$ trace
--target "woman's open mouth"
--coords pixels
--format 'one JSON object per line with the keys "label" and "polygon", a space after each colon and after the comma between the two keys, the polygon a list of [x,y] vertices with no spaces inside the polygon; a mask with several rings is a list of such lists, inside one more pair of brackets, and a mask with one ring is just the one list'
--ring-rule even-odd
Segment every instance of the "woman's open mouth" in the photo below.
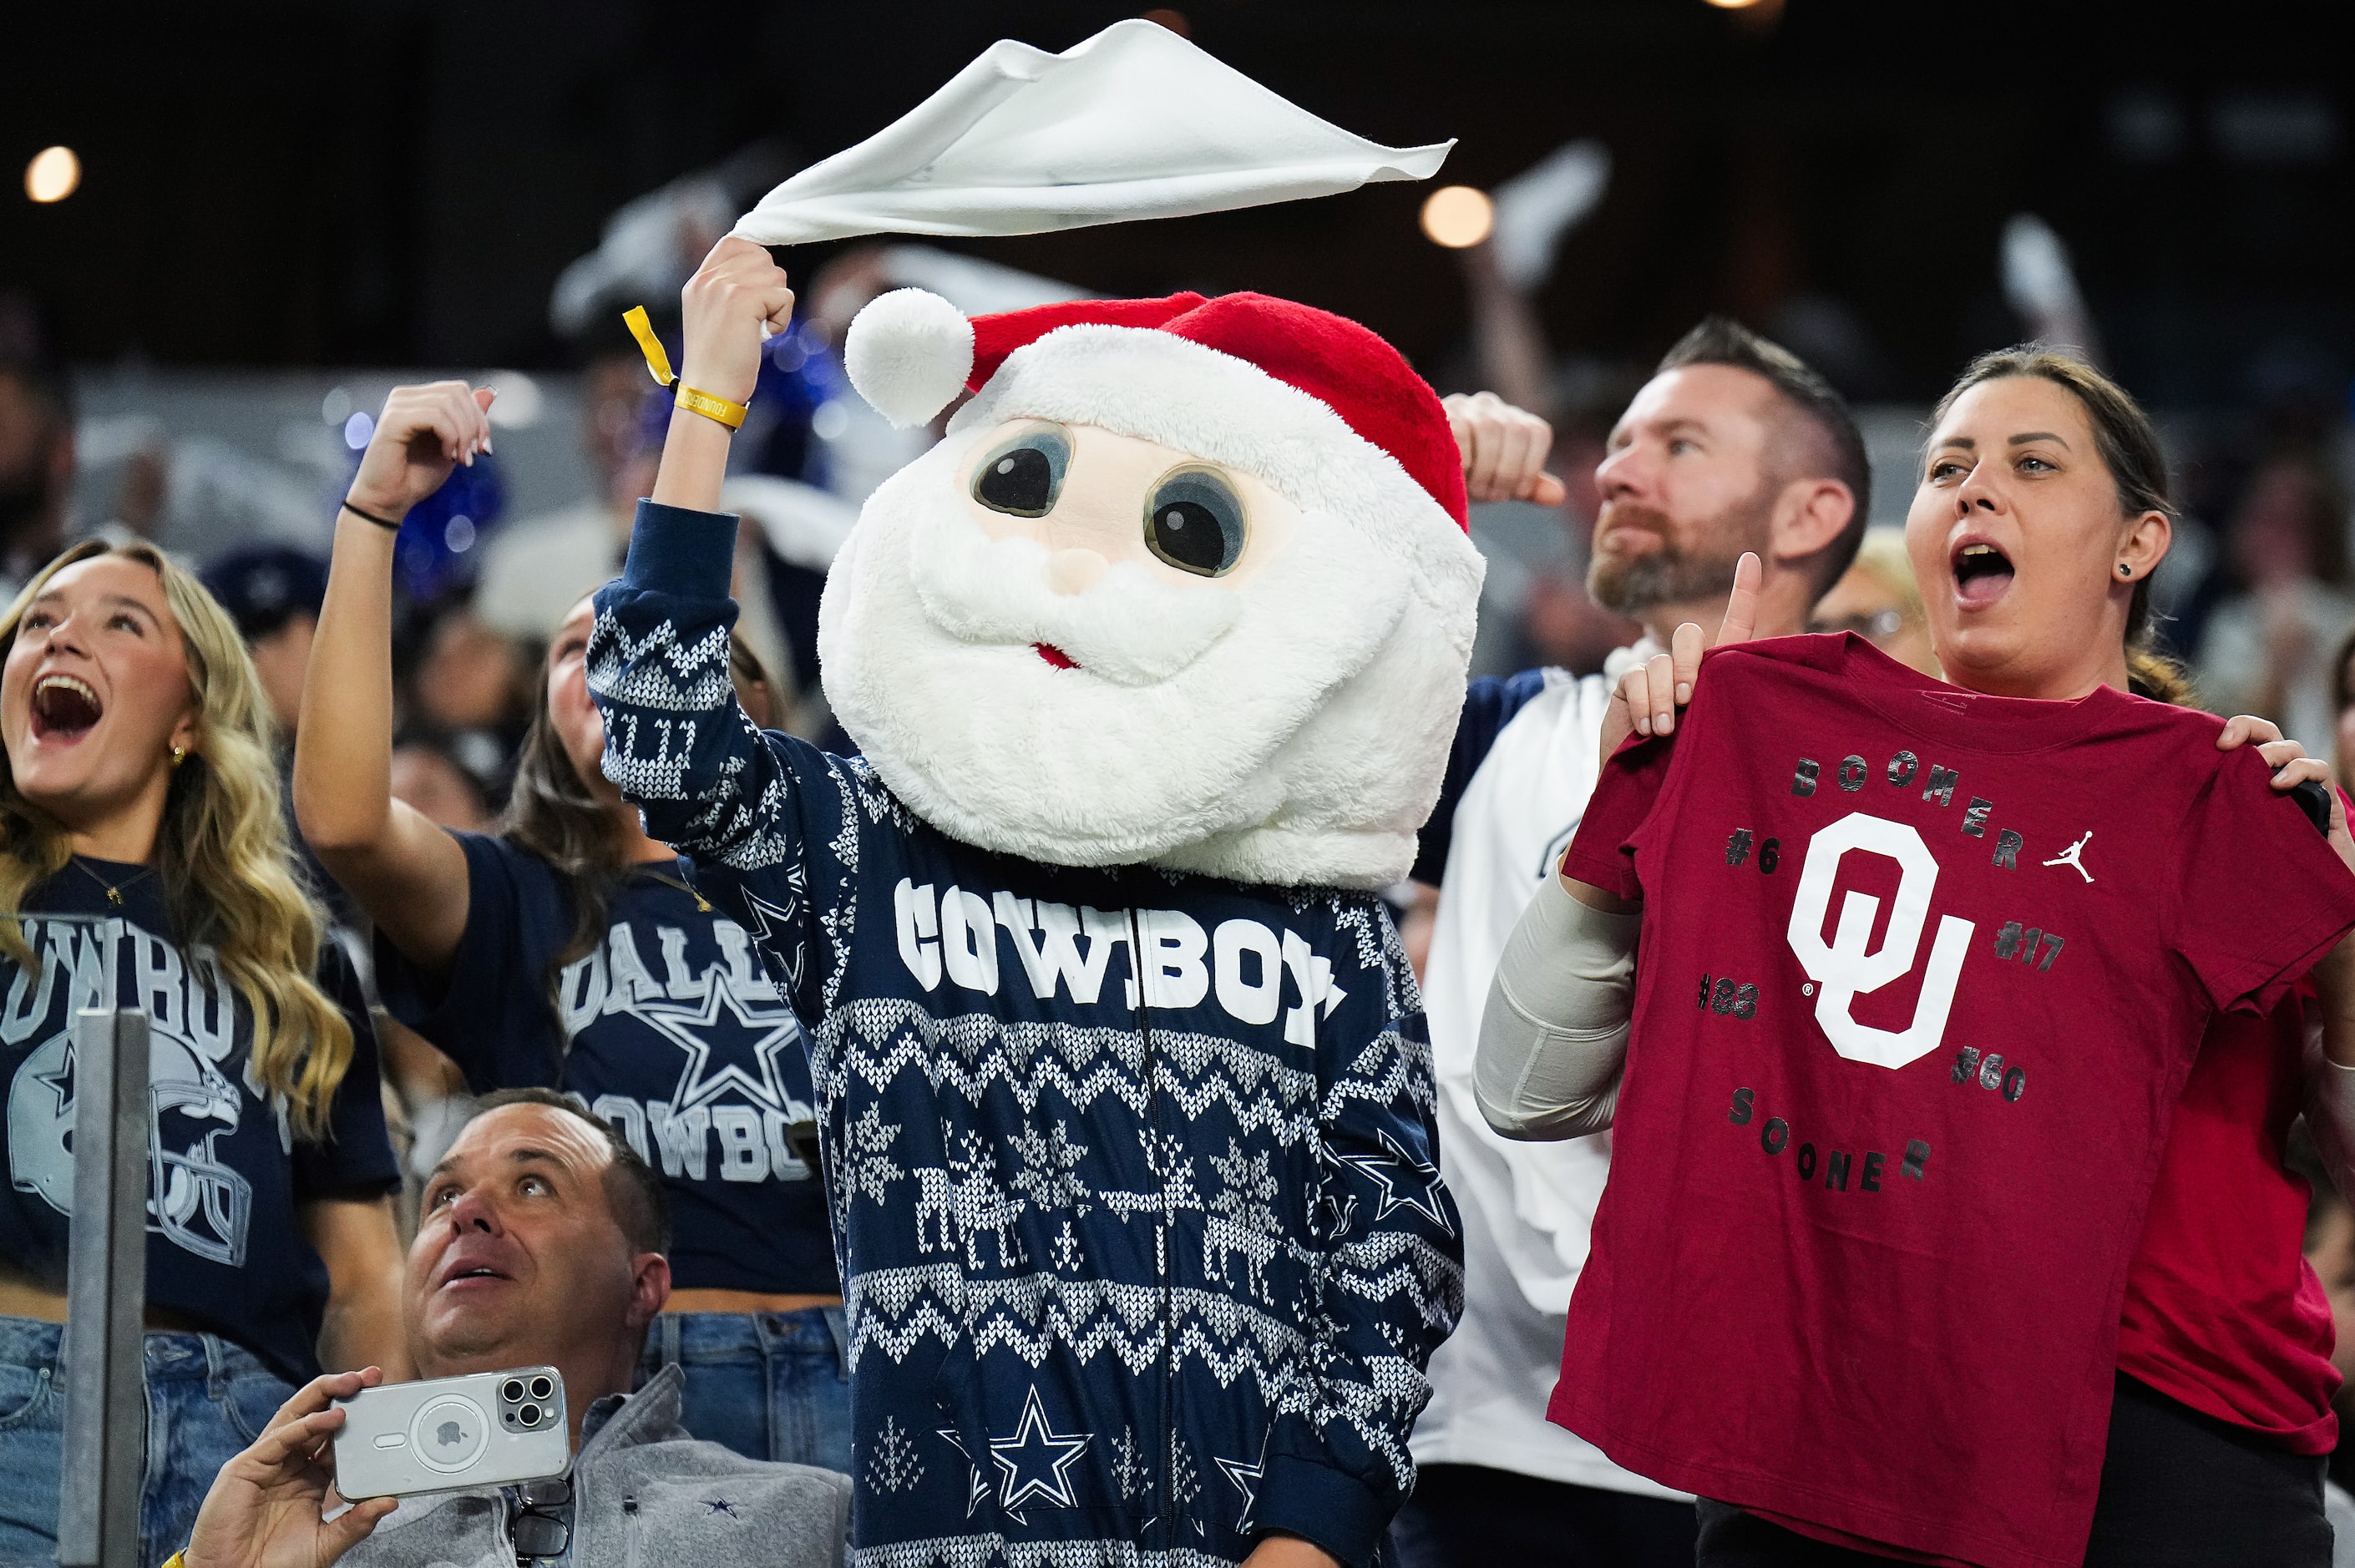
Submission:
{"label": "woman's open mouth", "polygon": [[102,715],[102,705],[93,688],[77,678],[53,673],[38,680],[31,696],[30,713],[35,738],[77,741],[95,726]]}
{"label": "woman's open mouth", "polygon": [[1963,545],[1951,562],[1957,600],[1966,609],[1980,609],[1994,605],[2013,583],[2016,570],[2007,556],[1996,546],[1980,541]]}

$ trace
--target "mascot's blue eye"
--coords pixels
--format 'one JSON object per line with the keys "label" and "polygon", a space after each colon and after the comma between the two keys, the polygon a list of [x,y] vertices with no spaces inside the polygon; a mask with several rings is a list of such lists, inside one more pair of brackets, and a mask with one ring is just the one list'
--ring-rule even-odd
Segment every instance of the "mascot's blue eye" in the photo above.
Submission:
{"label": "mascot's blue eye", "polygon": [[1145,538],[1149,549],[1162,561],[1185,572],[1218,577],[1233,568],[1243,550],[1247,535],[1245,508],[1230,485],[1213,470],[1188,467],[1166,475],[1154,488],[1145,519]]}
{"label": "mascot's blue eye", "polygon": [[1071,449],[1068,435],[1058,426],[1044,423],[1031,426],[993,450],[975,471],[972,494],[981,504],[1001,513],[1028,517],[1043,516],[1053,508],[1070,464]]}

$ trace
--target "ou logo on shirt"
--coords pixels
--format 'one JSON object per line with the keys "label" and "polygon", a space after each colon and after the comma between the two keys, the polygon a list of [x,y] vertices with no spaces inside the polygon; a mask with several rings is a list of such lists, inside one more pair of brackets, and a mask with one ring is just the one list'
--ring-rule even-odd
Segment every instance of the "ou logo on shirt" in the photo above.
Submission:
{"label": "ou logo on shirt", "polygon": [[[1975,924],[1950,915],[1941,919],[1911,1026],[1895,1032],[1859,1023],[1850,1014],[1854,998],[1878,990],[1913,969],[1939,867],[1918,832],[1909,826],[1855,811],[1818,831],[1808,842],[1787,938],[1806,973],[1817,983],[1816,1019],[1840,1057],[1894,1069],[1902,1068],[1937,1047],[1945,1027],[1964,960]],[[1897,862],[1902,874],[1881,947],[1866,951],[1881,900],[1853,888],[1845,896],[1832,941],[1825,943],[1822,932],[1839,862],[1850,851],[1876,854]]]}

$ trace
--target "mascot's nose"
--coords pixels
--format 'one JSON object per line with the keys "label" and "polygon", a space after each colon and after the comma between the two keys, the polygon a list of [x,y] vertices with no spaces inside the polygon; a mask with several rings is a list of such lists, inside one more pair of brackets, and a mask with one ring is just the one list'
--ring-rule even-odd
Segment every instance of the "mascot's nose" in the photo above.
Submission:
{"label": "mascot's nose", "polygon": [[1073,548],[1054,551],[1047,561],[1048,586],[1058,594],[1073,595],[1085,591],[1102,578],[1109,569],[1109,562],[1100,554],[1092,550]]}

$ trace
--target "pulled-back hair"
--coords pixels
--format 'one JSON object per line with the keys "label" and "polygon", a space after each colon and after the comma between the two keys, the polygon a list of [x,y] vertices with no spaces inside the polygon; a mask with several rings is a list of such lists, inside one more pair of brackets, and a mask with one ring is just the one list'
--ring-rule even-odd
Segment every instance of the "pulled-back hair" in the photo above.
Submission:
{"label": "pulled-back hair", "polygon": [[1700,322],[1669,349],[1655,369],[1656,376],[1688,366],[1718,365],[1746,370],[1766,380],[1791,413],[1812,427],[1822,441],[1820,450],[1783,456],[1785,478],[1829,478],[1845,484],[1854,499],[1854,511],[1839,535],[1823,551],[1815,590],[1819,598],[1851,567],[1865,534],[1870,510],[1871,474],[1863,437],[1844,397],[1818,373],[1788,350],[1728,317],[1713,314]]}
{"label": "pulled-back hair", "polygon": [[[1972,361],[1934,410],[1929,427],[1934,430],[1966,390],[1992,380],[2017,377],[2041,378],[2067,391],[2078,401],[2093,430],[2097,453],[2113,481],[2122,518],[2158,512],[2173,524],[2179,515],[2172,499],[2169,467],[2155,426],[2132,396],[2074,353],[2033,342],[1986,354]],[[2158,649],[2149,626],[2151,577],[2147,574],[2134,587],[2125,632],[2130,690],[2136,694],[2178,705],[2195,701],[2192,681],[2183,665]]]}
{"label": "pulled-back hair", "polygon": [[[37,573],[0,617],[0,664],[13,647],[27,608],[58,573],[75,563],[111,554],[135,560],[156,574],[182,637],[196,716],[197,744],[172,776],[155,851],[176,942],[209,950],[251,1016],[250,1071],[256,1083],[285,1106],[293,1129],[308,1142],[325,1138],[329,1107],[355,1054],[351,1022],[315,981],[326,918],[293,871],[273,754],[272,720],[256,673],[235,624],[200,582],[149,544],[91,540],[64,551]],[[65,829],[20,793],[4,749],[0,751],[0,950],[30,970],[38,965],[20,922],[27,895],[69,864],[72,850]]]}

